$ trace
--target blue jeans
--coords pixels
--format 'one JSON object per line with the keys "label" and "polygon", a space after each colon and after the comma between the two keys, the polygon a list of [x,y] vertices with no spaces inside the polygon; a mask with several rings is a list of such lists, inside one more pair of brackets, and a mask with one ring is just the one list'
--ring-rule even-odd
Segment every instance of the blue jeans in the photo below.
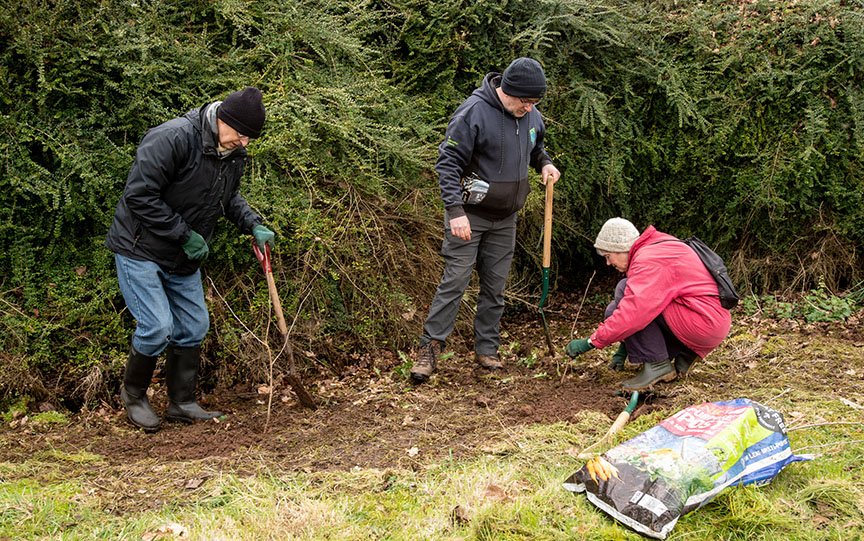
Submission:
{"label": "blue jeans", "polygon": [[199,270],[190,275],[182,276],[163,271],[156,263],[137,260],[115,254],[120,289],[129,310],[137,324],[131,343],[139,353],[150,356],[157,356],[170,343],[179,347],[194,347],[201,344],[209,328],[209,316],[205,302]]}
{"label": "blue jeans", "polygon": [[497,354],[500,343],[499,328],[504,308],[504,292],[515,248],[517,212],[499,221],[492,221],[467,213],[471,227],[471,241],[464,241],[454,236],[445,217],[445,234],[440,254],[445,259],[445,270],[430,307],[420,342],[421,346],[432,340],[444,342],[453,330],[460,304],[476,264],[480,287],[474,321],[474,349],[476,354],[488,355]]}

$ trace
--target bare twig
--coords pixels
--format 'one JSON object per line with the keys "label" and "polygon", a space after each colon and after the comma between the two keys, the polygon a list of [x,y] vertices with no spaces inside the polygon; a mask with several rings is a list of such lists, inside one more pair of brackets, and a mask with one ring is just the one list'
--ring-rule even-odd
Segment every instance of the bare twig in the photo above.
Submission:
{"label": "bare twig", "polygon": [[810,449],[841,445],[846,444],[859,443],[864,442],[864,439],[857,439],[859,440],[838,441],[819,445],[815,445],[807,446],[793,450],[792,452],[796,454],[803,450]]}
{"label": "bare twig", "polygon": [[774,397],[764,402],[763,404],[766,405],[787,393],[791,391],[791,388],[788,388],[782,392]]}
{"label": "bare twig", "polygon": [[586,287],[581,301],[572,325],[571,327],[570,336],[572,337],[577,323],[589,289],[594,277],[596,274],[596,269],[590,278]]}
{"label": "bare twig", "polygon": [[856,422],[830,422],[816,423],[810,424],[791,427],[787,428],[787,432],[790,432],[803,429],[823,426],[840,425],[860,425],[864,426],[864,422],[860,421]]}
{"label": "bare twig", "polygon": [[226,307],[232,315],[245,330],[249,333],[257,340],[261,343],[266,346],[266,343],[259,338],[255,333],[248,328],[245,324],[236,314],[227,302],[227,301],[221,294],[213,281],[211,277],[208,276],[208,280],[216,293],[224,303]]}

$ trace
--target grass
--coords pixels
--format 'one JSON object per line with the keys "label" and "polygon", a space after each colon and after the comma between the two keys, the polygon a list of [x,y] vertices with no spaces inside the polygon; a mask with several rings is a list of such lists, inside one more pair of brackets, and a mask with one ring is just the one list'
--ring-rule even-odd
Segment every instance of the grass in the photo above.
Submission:
{"label": "grass", "polygon": [[[0,539],[58,539],[355,540],[359,539],[428,540],[637,540],[643,538],[600,512],[583,496],[563,490],[561,482],[582,465],[573,452],[602,437],[611,420],[604,414],[585,410],[567,422],[501,427],[501,437],[477,447],[475,456],[420,462],[418,466],[382,469],[356,468],[345,471],[297,471],[248,449],[242,457],[171,463],[156,457],[119,466],[85,450],[73,453],[54,450],[36,453],[12,462],[0,462]],[[672,406],[637,417],[619,434],[618,443],[648,429],[681,408],[701,401],[749,397],[784,413],[793,450],[819,454],[814,461],[789,464],[769,486],[729,488],[701,509],[681,518],[668,539],[693,541],[782,539],[808,541],[864,539],[864,441],[864,429],[859,382],[864,375],[864,356],[854,342],[815,334],[759,330],[739,323],[726,343],[693,370],[697,373],[675,387]],[[0,449],[14,449],[17,432],[0,432]],[[58,424],[47,423],[38,430],[63,430]]]}
{"label": "grass", "polygon": [[[110,511],[111,493],[83,474],[76,475],[74,466],[99,460],[91,457],[39,456],[20,464],[0,464],[0,537],[19,539],[179,538],[171,528],[189,539],[550,539],[641,539],[638,535],[622,527],[591,506],[583,496],[563,491],[560,482],[581,465],[567,450],[585,440],[580,423],[559,423],[547,426],[537,425],[515,430],[495,452],[464,461],[430,464],[420,471],[356,469],[344,472],[306,473],[273,470],[266,462],[254,464],[255,474],[216,473],[196,491],[177,489],[152,509],[118,516]],[[833,446],[814,462],[790,464],[770,486],[728,489],[705,507],[681,519],[669,539],[708,540],[792,539],[796,540],[855,539],[864,536],[864,507],[860,475],[864,444]],[[793,447],[857,438],[856,429],[842,424],[791,432]],[[656,423],[659,414],[643,417],[626,428],[626,438]],[[183,463],[161,471],[162,481],[190,476]],[[143,509],[154,504],[134,487],[127,498],[141,498]],[[147,465],[130,465],[125,475],[136,476]],[[820,404],[797,405],[807,413]]]}

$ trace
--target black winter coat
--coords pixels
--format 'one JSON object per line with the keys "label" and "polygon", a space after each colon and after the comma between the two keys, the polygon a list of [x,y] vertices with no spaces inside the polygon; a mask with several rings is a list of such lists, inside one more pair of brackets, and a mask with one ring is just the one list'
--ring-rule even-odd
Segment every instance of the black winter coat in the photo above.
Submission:
{"label": "black winter coat", "polygon": [[[540,112],[535,108],[521,118],[516,118],[503,107],[495,88],[500,85],[501,73],[488,73],[480,87],[474,90],[471,96],[460,105],[450,119],[435,167],[438,174],[442,199],[449,218],[463,215],[467,212],[492,220],[503,219],[522,208],[530,191],[527,168],[532,167],[539,173],[545,165],[553,163],[544,148],[545,126]],[[460,180],[474,172],[490,185],[487,195],[480,204],[462,204]]]}
{"label": "black winter coat", "polygon": [[235,224],[243,234],[249,234],[262,220],[239,194],[240,181],[248,155],[241,145],[225,158],[220,159],[215,138],[204,117],[208,104],[199,109],[190,111],[181,117],[173,119],[149,130],[142,139],[107,236],[106,245],[114,252],[136,260],[156,262],[165,271],[185,275],[194,273],[202,262],[188,259],[182,247],[193,230],[210,242],[217,220],[224,215]]}

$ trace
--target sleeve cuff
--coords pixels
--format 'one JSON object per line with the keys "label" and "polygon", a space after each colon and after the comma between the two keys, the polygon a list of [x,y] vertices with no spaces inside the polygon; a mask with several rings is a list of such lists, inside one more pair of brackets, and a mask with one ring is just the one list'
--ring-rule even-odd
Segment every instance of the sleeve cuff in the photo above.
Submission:
{"label": "sleeve cuff", "polygon": [[446,216],[448,220],[459,217],[465,216],[465,212],[462,205],[456,205],[449,207],[445,208]]}

